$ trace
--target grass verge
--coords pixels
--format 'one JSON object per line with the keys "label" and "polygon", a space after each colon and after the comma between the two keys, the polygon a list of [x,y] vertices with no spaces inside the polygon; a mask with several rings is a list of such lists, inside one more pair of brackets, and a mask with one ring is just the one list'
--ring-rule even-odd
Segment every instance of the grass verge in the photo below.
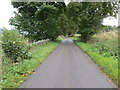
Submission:
{"label": "grass verge", "polygon": [[76,42],[76,44],[82,48],[92,59],[99,67],[100,65],[100,67],[103,71],[104,73],[105,71],[106,75],[108,75],[115,83],[117,86],[119,83],[118,72],[120,72],[120,69],[118,69],[118,60],[115,59],[111,57],[104,57],[96,52],[94,52],[94,47],[90,44],[88,44],[80,42]]}
{"label": "grass verge", "polygon": [[48,42],[47,44],[41,45],[37,45],[32,48],[30,52],[31,52],[32,56],[32,58],[28,60],[29,59],[22,61],[24,62],[16,63],[11,63],[9,59],[5,57],[2,59],[4,59],[3,62],[3,80],[1,81],[1,85],[0,87],[5,88],[17,88],[21,85],[23,81],[27,79],[33,72],[34,74],[34,71],[39,65],[43,63],[45,59],[49,56],[58,45],[60,43],[56,42]]}

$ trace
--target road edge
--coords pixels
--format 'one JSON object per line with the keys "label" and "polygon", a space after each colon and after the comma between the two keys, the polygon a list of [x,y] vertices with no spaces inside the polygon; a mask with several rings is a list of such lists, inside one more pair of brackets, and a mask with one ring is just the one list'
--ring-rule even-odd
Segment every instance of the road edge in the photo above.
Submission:
{"label": "road edge", "polygon": [[78,45],[76,42],[76,41],[73,40],[74,44],[84,53],[87,58],[89,58],[90,61],[96,65],[99,71],[103,73],[103,74],[112,85],[116,87],[114,88],[118,88],[118,87],[115,83],[109,76],[110,75],[107,75],[105,71],[99,66],[101,65],[99,65],[94,61],[90,55],[79,46]]}

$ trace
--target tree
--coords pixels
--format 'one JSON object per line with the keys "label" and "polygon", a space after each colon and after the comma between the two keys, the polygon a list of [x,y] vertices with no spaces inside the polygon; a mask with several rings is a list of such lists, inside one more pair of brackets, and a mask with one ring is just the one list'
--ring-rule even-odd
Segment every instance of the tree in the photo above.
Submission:
{"label": "tree", "polygon": [[23,60],[28,58],[29,56],[28,57],[29,53],[30,45],[28,45],[27,38],[25,38],[19,34],[19,32],[11,30],[3,29],[2,45],[2,48],[6,56],[12,60],[12,62],[16,62],[23,61]]}
{"label": "tree", "polygon": [[65,14],[61,14],[58,18],[58,22],[60,29],[60,35],[62,35],[66,36],[68,34],[68,30],[69,24],[68,19]]}
{"label": "tree", "polygon": [[115,18],[117,11],[118,7],[116,2],[70,2],[66,8],[66,6],[64,2],[43,2],[39,3],[31,2],[14,2],[13,5],[16,8],[18,8],[18,12],[14,18],[11,18],[10,23],[16,27],[20,32],[25,34],[28,37],[34,40],[37,40],[49,38],[54,41],[56,37],[62,34],[63,35],[70,35],[76,32],[80,33],[81,35],[81,40],[84,42],[88,41],[91,37],[93,35],[97,32],[98,32],[101,25],[104,18],[110,16],[114,16]]}
{"label": "tree", "polygon": [[82,3],[76,2],[71,2],[67,7],[67,14],[68,18],[72,20],[72,21],[76,23],[79,28],[79,32],[81,35],[81,40],[84,42],[88,41],[92,35],[94,35],[96,33],[99,26],[100,25],[101,25],[103,18],[110,16],[116,16],[117,10],[116,11],[117,7],[117,4],[114,2],[80,2]]}
{"label": "tree", "polygon": [[23,3],[25,2],[17,3],[19,2],[16,2],[12,3],[15,8],[18,8],[18,13],[16,13],[16,16],[10,19],[10,24],[15,26],[19,31],[19,32],[24,33],[26,34],[24,35],[34,40],[37,40],[44,39],[48,38],[52,40],[56,40],[55,39],[60,33],[58,21],[57,16],[58,18],[60,14],[64,12],[65,4],[61,2],[59,3],[51,2],[37,3],[39,2],[35,3],[31,2],[29,3],[27,2]]}

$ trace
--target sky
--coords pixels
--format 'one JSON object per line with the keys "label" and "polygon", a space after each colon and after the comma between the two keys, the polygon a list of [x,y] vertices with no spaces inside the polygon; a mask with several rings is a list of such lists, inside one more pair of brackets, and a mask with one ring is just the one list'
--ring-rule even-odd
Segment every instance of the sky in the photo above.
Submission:
{"label": "sky", "polygon": [[[9,24],[9,19],[14,16],[14,13],[13,12],[18,10],[14,8],[13,7],[11,4],[11,1],[9,0],[0,0],[0,28],[6,27],[4,28],[10,29],[14,27],[10,25]],[[109,18],[105,18],[103,21],[104,26],[105,25],[118,26],[118,19],[116,19],[112,17],[107,17]],[[70,0],[65,0],[65,1],[68,5],[68,1]]]}
{"label": "sky", "polygon": [[8,29],[12,28],[11,24],[10,26],[9,23],[9,19],[13,16],[14,16],[13,12],[17,10],[16,9],[15,10],[11,4],[11,1],[9,0],[0,0],[0,28],[3,28],[4,27]]}

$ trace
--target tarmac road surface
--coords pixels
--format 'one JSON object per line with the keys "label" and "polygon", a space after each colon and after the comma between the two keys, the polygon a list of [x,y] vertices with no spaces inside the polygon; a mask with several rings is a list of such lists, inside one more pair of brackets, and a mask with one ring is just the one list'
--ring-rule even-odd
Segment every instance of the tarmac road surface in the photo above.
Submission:
{"label": "tarmac road surface", "polygon": [[35,72],[35,74],[33,74],[22,84],[20,88],[113,88],[115,87],[114,83],[109,80],[97,66],[75,43],[69,38],[64,39],[61,43],[55,50],[46,60]]}

